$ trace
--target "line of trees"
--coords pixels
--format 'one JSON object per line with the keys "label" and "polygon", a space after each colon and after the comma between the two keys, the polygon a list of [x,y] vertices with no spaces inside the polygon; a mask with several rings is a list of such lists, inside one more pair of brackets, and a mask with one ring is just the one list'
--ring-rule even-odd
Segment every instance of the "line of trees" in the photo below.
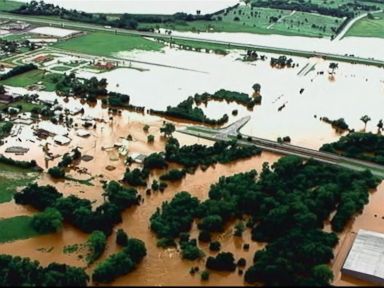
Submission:
{"label": "line of trees", "polygon": [[0,254],[0,285],[4,287],[17,287],[30,286],[53,287],[82,287],[87,286],[87,282],[89,281],[89,277],[82,268],[69,266],[64,264],[52,263],[45,267],[41,266],[37,260],[32,261],[28,258],[24,258],[17,256],[12,256],[4,254]]}
{"label": "line of trees", "polygon": [[28,169],[33,169],[38,171],[42,171],[43,169],[37,165],[37,163],[35,160],[27,161],[14,160],[14,159],[3,156],[5,155],[0,154],[0,163],[1,163],[14,166],[21,168]]}
{"label": "line of trees", "polygon": [[368,133],[360,132],[352,132],[347,135],[342,137],[336,142],[325,144],[320,148],[320,152],[321,151],[332,153],[340,155],[347,157],[354,158],[362,160],[374,162],[379,164],[384,165],[384,136],[379,134]]}
{"label": "line of trees", "polygon": [[9,71],[1,75],[0,76],[0,80],[5,80],[12,77],[29,71],[34,70],[38,68],[35,64],[29,63],[31,64],[25,64],[17,66],[13,68]]}
{"label": "line of trees", "polygon": [[149,114],[172,117],[192,121],[209,125],[222,125],[226,123],[229,119],[227,114],[225,114],[220,118],[216,120],[215,119],[211,119],[207,117],[202,109],[194,106],[194,98],[191,96],[185,100],[180,103],[175,107],[169,106],[167,107],[166,111],[162,111],[150,109],[148,111]]}
{"label": "line of trees", "polygon": [[224,89],[221,89],[212,94],[206,92],[201,94],[196,93],[194,96],[194,100],[196,104],[196,105],[200,105],[202,103],[206,105],[209,101],[213,100],[218,101],[225,101],[228,103],[234,102],[238,104],[242,105],[250,109],[254,109],[252,108],[257,104],[261,104],[261,96],[257,97],[251,97],[247,94],[233,91],[229,91]]}
{"label": "line of trees", "polygon": [[97,265],[92,275],[92,280],[96,282],[103,283],[110,283],[118,277],[132,272],[147,254],[147,251],[144,242],[138,239],[132,238],[127,240],[127,242],[123,249],[119,252],[110,256],[106,259]]}
{"label": "line of trees", "polygon": [[121,214],[125,209],[135,205],[139,205],[140,198],[134,188],[126,188],[114,181],[112,181],[104,186],[104,194],[105,200],[103,204],[93,209],[91,201],[85,199],[81,199],[73,195],[63,198],[63,194],[57,191],[55,187],[49,185],[45,186],[39,186],[35,183],[28,186],[19,192],[15,193],[14,197],[16,204],[29,205],[39,210],[43,210],[47,208],[55,208],[60,212],[64,220],[73,225],[77,228],[86,233],[90,233],[96,230],[102,231],[107,235],[111,234],[114,226],[122,221]]}
{"label": "line of trees", "polygon": [[129,14],[125,13],[117,18],[109,18],[106,14],[96,13],[88,13],[72,9],[68,10],[57,5],[46,3],[42,1],[32,1],[28,3],[25,3],[15,10],[11,11],[13,13],[25,15],[33,15],[56,16],[68,20],[103,25],[107,25],[113,27],[130,29],[147,30],[143,27],[139,27],[140,24],[149,23],[155,24],[162,23],[180,23],[201,20],[211,21],[211,14],[201,15],[195,15],[184,13],[176,13],[172,15],[151,15]]}

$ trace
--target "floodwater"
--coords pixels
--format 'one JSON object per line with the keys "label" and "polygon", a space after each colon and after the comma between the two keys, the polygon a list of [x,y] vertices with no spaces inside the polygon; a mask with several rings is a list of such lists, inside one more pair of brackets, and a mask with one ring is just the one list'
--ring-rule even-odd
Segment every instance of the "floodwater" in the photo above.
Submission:
{"label": "floodwater", "polygon": [[[69,9],[75,9],[87,12],[117,13],[119,14],[126,13],[149,14],[171,14],[180,12],[196,14],[196,10],[200,10],[201,14],[212,13],[230,6],[237,4],[239,0],[161,0],[47,0],[44,2],[54,4]],[[29,2],[29,0],[16,0],[22,2]]]}
{"label": "floodwater", "polygon": [[[150,52],[136,53],[120,52],[119,57],[169,65],[190,70],[184,70],[141,64],[144,67],[151,70],[143,72],[131,69],[120,69],[96,75],[108,79],[110,90],[128,93],[131,97],[131,102],[155,109],[165,110],[168,105],[175,106],[184,99],[197,93],[209,92],[213,93],[220,89],[224,89],[252,94],[252,84],[261,83],[262,104],[249,111],[238,104],[209,103],[207,109],[202,106],[210,118],[220,118],[224,112],[230,116],[230,122],[247,115],[253,116],[251,120],[242,130],[243,133],[275,140],[279,137],[290,136],[294,144],[317,149],[324,143],[336,141],[339,136],[330,126],[318,119],[325,116],[331,119],[343,118],[354,130],[361,130],[365,126],[359,119],[366,113],[373,119],[367,124],[367,130],[377,132],[376,124],[384,116],[380,107],[384,106],[384,69],[369,66],[340,63],[333,80],[328,75],[329,62],[318,58],[311,59],[292,57],[299,67],[282,69],[271,69],[269,61],[243,62],[236,59],[241,58],[241,51],[224,56],[165,48],[163,53]],[[314,65],[314,70],[307,74],[299,73],[307,64],[309,68]],[[236,108],[239,112],[235,118],[230,114]],[[272,54],[264,54],[270,57],[277,57]],[[304,92],[300,94],[300,88],[304,88]],[[277,110],[285,104],[281,112]],[[324,71],[323,75],[317,74]]]}
{"label": "floodwater", "polygon": [[[198,33],[194,32],[186,32],[172,31],[172,35],[177,36],[185,36],[202,39],[225,41],[236,43],[266,46],[307,51],[313,51],[325,53],[331,53],[340,55],[351,54],[358,57],[371,58],[380,60],[384,60],[384,50],[376,48],[384,46],[384,39],[371,37],[346,37],[340,40],[332,41],[328,38],[322,38],[295,36],[270,35],[247,33],[210,32],[202,32]],[[163,29],[160,33],[164,33]]]}
{"label": "floodwater", "polygon": [[[329,125],[317,119],[323,115],[333,119],[344,117],[350,126],[358,130],[364,127],[359,118],[366,113],[373,119],[367,126],[367,130],[375,131],[376,122],[383,117],[384,91],[383,70],[378,68],[340,63],[333,80],[328,77],[329,62],[315,58],[311,59],[293,58],[298,67],[283,69],[271,69],[269,61],[249,63],[238,61],[241,52],[235,52],[225,56],[176,50],[165,47],[163,53],[119,53],[120,57],[170,65],[198,71],[184,70],[139,64],[150,71],[143,72],[131,69],[121,69],[97,75],[97,77],[106,77],[109,83],[109,89],[129,94],[133,105],[143,105],[148,108],[165,109],[167,105],[175,105],[194,93],[214,92],[222,88],[251,94],[253,83],[261,83],[262,105],[250,111],[239,105],[214,102],[202,107],[211,118],[219,118],[226,112],[232,121],[249,114],[253,118],[241,132],[271,139],[287,135],[291,136],[293,143],[318,149],[323,143],[337,140],[339,136]],[[11,156],[20,160],[36,160],[41,167],[48,168],[56,165],[63,154],[78,146],[83,154],[93,156],[94,160],[88,162],[82,161],[67,173],[74,178],[83,180],[95,176],[91,181],[94,186],[89,186],[70,180],[55,182],[45,174],[37,182],[42,185],[53,184],[65,195],[73,194],[94,201],[94,206],[102,203],[102,180],[120,180],[125,170],[123,160],[114,149],[107,149],[130,134],[134,140],[129,143],[129,152],[150,153],[163,150],[164,142],[159,132],[163,119],[157,117],[124,111],[112,117],[99,101],[96,105],[84,104],[84,115],[74,116],[74,123],[80,129],[82,116],[90,116],[104,121],[95,121],[97,127],[90,129],[91,134],[87,139],[76,136],[76,129],[71,129],[69,136],[72,140],[68,146],[57,145],[51,139],[39,140],[32,134],[32,127],[24,126],[20,136],[7,139],[7,143],[0,147],[0,154],[10,145],[29,147],[30,151],[23,156]],[[136,271],[118,279],[112,285],[243,285],[243,277],[235,273],[211,273],[209,282],[201,284],[199,275],[191,276],[188,270],[194,265],[204,269],[204,261],[196,262],[183,261],[174,249],[163,250],[156,247],[156,239],[148,227],[150,217],[163,201],[170,200],[176,192],[185,190],[202,200],[207,198],[210,185],[218,181],[220,176],[227,176],[253,169],[260,171],[262,162],[275,162],[280,156],[264,152],[259,156],[226,165],[218,164],[204,172],[199,170],[193,175],[189,175],[179,183],[170,185],[163,193],[157,192],[147,197],[143,188],[138,189],[145,202],[139,206],[128,210],[123,214],[123,223],[116,227],[125,229],[131,237],[138,237],[147,243],[148,255]],[[0,245],[0,252],[29,257],[39,260],[44,265],[54,261],[85,267],[84,262],[75,254],[63,254],[63,248],[67,245],[85,243],[87,235],[66,224],[60,233],[7,243]],[[372,196],[362,215],[358,216],[347,231],[341,235],[340,245],[335,249],[336,259],[333,267],[341,267],[352,233],[361,228],[383,232],[382,211],[380,204],[384,199],[384,188],[383,183]],[[222,242],[223,251],[232,251],[238,258],[245,257],[249,268],[255,251],[264,247],[263,243],[252,243],[248,230],[240,240],[231,237],[231,226],[221,235],[214,235]],[[1,217],[31,215],[35,210],[9,203],[0,204]],[[49,92],[39,92],[41,98],[52,100],[57,99],[63,107],[73,109],[80,104],[80,100],[71,98],[67,101]],[[212,144],[209,141],[186,135],[175,133],[181,144]],[[113,236],[108,239],[108,247],[102,258],[104,259],[118,250]],[[46,163],[42,147],[47,143],[51,153],[60,157]],[[154,144],[147,144],[147,135],[142,129],[146,123],[150,126],[149,134],[153,134],[156,139]],[[335,269],[335,284],[354,283],[347,279],[340,279],[339,268]],[[307,64],[315,69],[306,75],[300,72]],[[242,251],[242,243],[248,243],[252,246],[248,252]],[[161,171],[153,171],[148,183],[159,176]],[[14,92],[27,93],[23,88],[12,88]],[[206,245],[201,245],[206,255],[211,255]],[[195,224],[191,232],[193,237],[198,236]],[[237,117],[231,115],[232,109],[240,110]],[[287,106],[280,112],[276,111],[283,103]],[[178,128],[185,126],[183,122],[176,122]],[[111,171],[105,169],[108,165],[116,167]],[[304,87],[304,94],[298,93]],[[93,266],[86,271],[91,273]]]}

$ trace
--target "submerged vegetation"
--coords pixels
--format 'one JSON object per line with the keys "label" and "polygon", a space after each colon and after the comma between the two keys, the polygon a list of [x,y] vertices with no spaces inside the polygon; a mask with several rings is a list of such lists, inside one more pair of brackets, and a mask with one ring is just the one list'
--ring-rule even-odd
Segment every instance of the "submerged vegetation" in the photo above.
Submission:
{"label": "submerged vegetation", "polygon": [[[254,263],[246,272],[245,279],[248,283],[260,282],[270,285],[281,285],[328,284],[332,277],[320,282],[317,271],[333,258],[333,249],[338,242],[337,236],[334,232],[328,233],[322,231],[325,222],[335,210],[335,214],[330,218],[333,231],[341,232],[349,221],[368,203],[369,189],[375,188],[380,181],[368,171],[356,172],[310,160],[303,162],[299,157],[289,156],[280,159],[270,167],[266,162],[258,178],[256,170],[227,177],[221,177],[218,183],[212,185],[208,194],[210,199],[201,202],[186,191],[176,194],[172,200],[163,203],[150,218],[151,229],[163,243],[173,243],[175,239],[190,231],[193,222],[198,219],[198,227],[201,231],[201,240],[210,238],[211,233],[223,231],[224,225],[237,218],[246,217],[254,241],[268,242],[267,247],[255,254]],[[223,253],[215,258],[209,257],[206,263],[208,269],[234,271],[235,261],[231,253]],[[286,265],[280,265],[278,261],[283,261]],[[328,268],[327,273],[333,275]],[[315,251],[312,247],[319,247]]]}
{"label": "submerged vegetation", "polygon": [[379,164],[384,165],[384,136],[379,134],[368,133],[358,132],[354,132],[342,137],[338,141],[333,143],[325,144],[320,148],[320,151],[328,152],[337,154],[342,156],[354,158],[362,160],[374,162]]}

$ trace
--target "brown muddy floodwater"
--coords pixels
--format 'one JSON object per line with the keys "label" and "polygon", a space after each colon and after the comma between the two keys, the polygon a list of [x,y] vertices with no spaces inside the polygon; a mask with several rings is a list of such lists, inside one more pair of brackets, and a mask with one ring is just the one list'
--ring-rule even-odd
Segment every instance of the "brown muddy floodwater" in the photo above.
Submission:
{"label": "brown muddy floodwater", "polygon": [[[213,102],[202,108],[210,118],[219,118],[226,112],[230,117],[230,122],[246,115],[252,115],[251,121],[242,129],[244,133],[275,140],[279,136],[290,136],[293,143],[316,149],[325,143],[337,140],[339,136],[329,125],[320,121],[319,117],[326,116],[332,119],[344,118],[351,128],[362,129],[363,123],[358,119],[366,113],[373,119],[367,126],[367,130],[374,131],[378,120],[383,118],[382,109],[384,102],[383,70],[378,68],[340,63],[334,81],[328,78],[328,61],[316,58],[308,59],[293,57],[300,66],[289,69],[271,69],[268,60],[264,62],[245,63],[237,60],[242,55],[237,51],[226,56],[182,51],[167,48],[161,53],[120,53],[119,56],[176,66],[197,71],[184,70],[139,64],[150,71],[141,72],[133,69],[120,69],[95,76],[107,78],[110,90],[129,94],[133,105],[143,105],[147,108],[164,109],[169,105],[175,105],[195,93],[214,92],[222,88],[235,91],[251,93],[253,83],[261,83],[262,104],[251,111],[239,105]],[[101,181],[121,180],[126,169],[123,159],[113,146],[129,135],[134,139],[128,143],[129,153],[150,153],[163,150],[165,142],[159,131],[164,119],[125,111],[112,116],[99,102],[95,105],[84,104],[85,114],[73,116],[75,125],[69,132],[70,144],[65,146],[58,145],[50,138],[41,141],[33,135],[33,128],[39,124],[50,125],[48,121],[37,123],[31,126],[21,125],[21,133],[15,137],[6,139],[6,144],[0,147],[0,154],[9,146],[21,146],[30,148],[29,152],[22,156],[6,155],[19,160],[36,160],[40,166],[46,169],[56,165],[64,153],[78,146],[82,154],[94,157],[90,162],[82,161],[66,173],[76,179],[90,180],[91,186],[68,180],[55,182],[44,173],[38,180],[39,185],[52,184],[66,195],[72,194],[94,201],[95,207],[103,202]],[[156,239],[149,229],[149,218],[163,202],[172,199],[176,192],[187,191],[201,200],[206,200],[210,186],[222,176],[228,176],[253,169],[260,171],[263,162],[274,162],[281,156],[264,152],[259,156],[226,165],[218,164],[204,172],[199,170],[193,175],[189,175],[179,183],[170,185],[163,193],[157,192],[147,197],[143,188],[138,189],[145,201],[140,206],[127,210],[123,215],[123,223],[115,227],[126,230],[129,236],[143,239],[149,252],[137,270],[116,280],[112,285],[243,285],[243,277],[235,273],[211,273],[209,282],[201,284],[199,275],[191,276],[188,270],[194,265],[204,269],[204,260],[192,262],[182,260],[176,249],[163,250],[156,247]],[[87,235],[66,224],[60,233],[47,235],[0,245],[0,252],[28,257],[38,260],[45,265],[53,261],[85,267],[84,261],[78,258],[78,254],[63,254],[63,248],[68,245],[85,243]],[[349,247],[354,232],[361,228],[384,232],[384,215],[380,204],[384,199],[384,184],[373,194],[364,210],[341,236],[339,245],[335,250],[336,259],[332,265],[335,272],[335,285],[354,284],[351,280],[341,279],[339,271]],[[233,237],[229,226],[223,234],[213,236],[222,242],[222,251],[231,251],[239,258],[244,256],[250,266],[255,251],[264,247],[263,243],[251,242],[248,229],[241,240]],[[11,217],[19,215],[32,215],[35,210],[9,202],[0,204],[1,217]],[[84,115],[104,120],[94,122],[97,128],[90,128],[90,137],[83,138],[76,135],[76,131],[81,126]],[[71,109],[80,105],[80,100],[70,98],[68,102],[51,92],[38,92],[42,99],[57,99],[63,107]],[[201,143],[209,145],[213,142],[175,132],[174,136],[183,144]],[[117,251],[114,233],[108,240],[108,245],[102,260]],[[43,148],[47,144],[49,151],[58,157],[51,161],[46,162]],[[147,134],[152,134],[157,138],[153,144],[147,144]],[[160,171],[154,171],[150,176],[149,183],[158,178]],[[58,126],[53,128],[58,134],[65,134],[64,127]],[[242,250],[242,243],[250,243],[250,248],[248,252]],[[27,92],[24,88],[8,88],[23,94]],[[144,133],[143,128],[146,123],[150,126],[149,133]],[[192,236],[197,238],[197,227],[193,225]],[[206,255],[210,255],[207,245],[201,245]],[[232,109],[238,109],[238,116],[231,116]],[[283,103],[287,106],[280,112],[276,112]],[[186,123],[175,122],[179,129]],[[115,166],[113,171],[106,170],[106,166]],[[94,76],[84,72],[82,76]],[[94,265],[86,270],[92,272]],[[304,94],[298,93],[304,87]]]}

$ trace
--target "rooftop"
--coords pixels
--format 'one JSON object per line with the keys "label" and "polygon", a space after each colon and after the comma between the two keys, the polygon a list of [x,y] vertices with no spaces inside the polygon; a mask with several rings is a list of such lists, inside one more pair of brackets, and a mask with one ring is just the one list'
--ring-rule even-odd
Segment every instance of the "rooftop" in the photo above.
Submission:
{"label": "rooftop", "polygon": [[360,279],[381,284],[384,284],[384,234],[360,229],[350,250],[342,269],[342,272]]}

